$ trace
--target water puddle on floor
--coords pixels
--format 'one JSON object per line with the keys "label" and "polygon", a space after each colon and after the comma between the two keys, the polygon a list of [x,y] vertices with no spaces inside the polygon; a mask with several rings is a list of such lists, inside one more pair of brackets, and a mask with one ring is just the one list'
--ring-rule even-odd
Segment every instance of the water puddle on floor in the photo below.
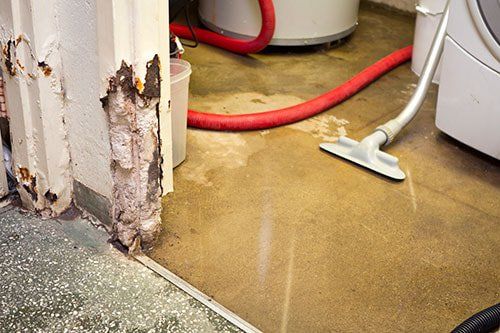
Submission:
{"label": "water puddle on floor", "polygon": [[[252,324],[267,332],[448,331],[471,311],[494,303],[498,297],[500,236],[498,228],[499,203],[491,205],[482,212],[480,202],[454,193],[453,182],[448,182],[449,193],[443,193],[434,184],[459,177],[469,192],[482,192],[485,200],[500,195],[500,188],[460,174],[460,170],[437,167],[423,175],[421,168],[413,167],[410,179],[402,183],[393,183],[329,156],[314,148],[324,139],[315,132],[307,132],[304,126],[299,129],[293,126],[260,133],[231,134],[191,131],[189,142],[191,154],[185,163],[175,170],[175,191],[164,199],[164,230],[156,248],[149,254],[157,261]],[[407,163],[426,169],[440,163],[428,151]],[[491,176],[500,179],[500,173],[478,160]],[[214,139],[224,135],[224,147],[214,146]],[[409,151],[424,144],[422,140],[408,146]]]}
{"label": "water puddle on floor", "polygon": [[[188,130],[188,159],[174,171],[174,192],[163,199],[163,233],[149,256],[255,326],[266,332],[448,332],[474,312],[498,302],[500,279],[500,165],[458,146],[435,130],[435,88],[421,112],[395,143],[384,149],[399,158],[408,178],[403,182],[393,182],[320,151],[319,144],[346,134],[357,140],[368,134],[378,125],[396,115],[404,107],[416,78],[407,65],[377,81],[354,98],[312,119],[289,126],[263,131],[239,133],[218,133]],[[359,29],[345,45],[325,52],[261,54],[243,58],[202,46],[184,55],[193,65],[190,106],[194,109],[215,113],[236,113],[257,112],[293,105],[323,93],[383,56],[410,43],[414,24],[412,17],[394,14],[362,5]]]}

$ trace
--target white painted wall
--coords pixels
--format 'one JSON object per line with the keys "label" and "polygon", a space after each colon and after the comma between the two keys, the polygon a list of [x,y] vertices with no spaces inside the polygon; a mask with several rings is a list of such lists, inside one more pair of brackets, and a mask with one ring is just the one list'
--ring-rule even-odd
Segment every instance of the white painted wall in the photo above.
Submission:
{"label": "white painted wall", "polygon": [[66,98],[65,109],[72,162],[73,174],[74,179],[96,192],[110,199],[112,195],[112,182],[110,168],[110,144],[106,116],[100,102],[100,93],[99,89],[102,80],[99,76],[99,62],[98,45],[96,0],[69,1],[65,0],[57,0],[56,10],[59,14],[58,18],[60,30],[61,54],[64,66],[64,82]]}

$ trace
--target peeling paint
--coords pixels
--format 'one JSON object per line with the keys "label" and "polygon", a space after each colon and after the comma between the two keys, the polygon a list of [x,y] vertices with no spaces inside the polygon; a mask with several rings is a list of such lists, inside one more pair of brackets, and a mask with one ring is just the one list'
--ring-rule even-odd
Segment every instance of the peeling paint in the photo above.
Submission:
{"label": "peeling paint", "polygon": [[30,196],[33,202],[37,202],[38,200],[38,196],[37,185],[36,176],[30,174],[29,170],[28,169],[23,167],[19,167],[18,170],[18,180],[17,178],[18,183]]}
{"label": "peeling paint", "polygon": [[159,58],[156,54],[153,59],[147,63],[147,69],[146,76],[145,80],[146,80],[144,89],[142,95],[149,98],[159,98],[161,94],[160,87],[161,82],[160,77],[160,71]]}
{"label": "peeling paint", "polygon": [[113,225],[112,229],[115,237],[132,252],[151,245],[160,231],[161,192],[160,183],[161,174],[160,141],[158,131],[158,110],[160,91],[159,59],[156,55],[152,60],[147,63],[146,74],[144,80],[137,77],[133,66],[122,61],[121,66],[113,77],[109,78],[109,83],[106,96],[100,99],[108,118],[111,147],[111,166],[113,181],[113,207],[112,211]]}
{"label": "peeling paint", "polygon": [[[16,178],[18,190],[22,197],[23,195],[28,196],[32,204],[30,207],[43,216],[48,217],[55,217],[59,215],[54,211],[55,205],[57,205],[59,201],[59,195],[53,190],[49,189],[43,192],[47,185],[43,175],[41,173],[40,180],[26,167],[18,167],[16,173]],[[65,211],[73,204],[71,199],[69,204],[62,209],[59,213],[63,213]]]}
{"label": "peeling paint", "polygon": [[15,76],[17,71],[13,61],[13,47],[14,43],[11,39],[4,45],[3,50],[4,60],[8,75]]}
{"label": "peeling paint", "polygon": [[38,64],[38,66],[46,77],[50,76],[52,73],[52,68],[44,61],[39,61]]}
{"label": "peeling paint", "polygon": [[[47,62],[48,57],[58,48],[58,45],[56,36],[50,36],[46,42],[43,50],[43,54],[39,59],[35,54],[32,48],[30,40],[25,34],[19,34],[16,38],[12,37],[5,39],[5,37],[0,41],[0,45],[2,49],[3,64],[5,65],[5,71],[12,77],[16,77],[20,76],[26,79],[34,80],[40,77],[49,77],[52,75],[53,69]],[[29,52],[29,56],[34,65],[31,67],[35,69],[31,72],[26,72],[27,64],[23,64],[21,60],[17,56],[17,49],[22,42],[27,46]]]}
{"label": "peeling paint", "polygon": [[29,182],[32,176],[30,174],[28,169],[23,167],[20,167],[18,168],[20,177],[19,181],[22,182]]}
{"label": "peeling paint", "polygon": [[57,201],[58,197],[56,193],[54,193],[49,190],[48,189],[44,195],[44,196],[47,200],[48,201],[52,204],[53,204]]}

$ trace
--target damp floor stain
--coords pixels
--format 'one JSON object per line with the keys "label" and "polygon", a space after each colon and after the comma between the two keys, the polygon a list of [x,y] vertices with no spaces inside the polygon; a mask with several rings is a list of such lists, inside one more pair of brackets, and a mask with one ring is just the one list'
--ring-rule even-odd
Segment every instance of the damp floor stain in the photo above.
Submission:
{"label": "damp floor stain", "polygon": [[[499,301],[500,291],[500,163],[471,150],[438,131],[434,124],[437,89],[433,87],[421,113],[386,151],[398,157],[408,177],[405,182],[393,182],[320,151],[319,144],[344,133],[355,139],[363,138],[378,125],[397,115],[410,97],[406,92],[417,81],[407,64],[385,76],[353,98],[313,120],[271,130],[231,134],[189,130],[187,160],[174,171],[175,191],[163,199],[163,233],[150,256],[263,331],[270,332],[447,332],[475,312]],[[273,51],[250,57],[239,57],[204,45],[184,56],[193,66],[191,106],[196,109],[232,113],[265,111],[270,96],[280,95],[280,105],[312,98],[339,84],[380,57],[412,42],[413,18],[363,6],[358,30],[346,44],[329,51],[292,53]],[[240,97],[227,109],[229,95]],[[199,165],[201,172],[192,172]]]}

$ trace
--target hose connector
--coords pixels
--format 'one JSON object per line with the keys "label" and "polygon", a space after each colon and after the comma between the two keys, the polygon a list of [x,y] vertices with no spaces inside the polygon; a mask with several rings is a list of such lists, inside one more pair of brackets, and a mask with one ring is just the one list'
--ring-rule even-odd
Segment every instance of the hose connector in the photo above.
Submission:
{"label": "hose connector", "polygon": [[386,136],[387,140],[384,145],[386,146],[393,142],[393,141],[397,134],[401,131],[402,127],[402,126],[397,120],[393,119],[386,123],[376,128],[377,129],[374,130],[383,132]]}

